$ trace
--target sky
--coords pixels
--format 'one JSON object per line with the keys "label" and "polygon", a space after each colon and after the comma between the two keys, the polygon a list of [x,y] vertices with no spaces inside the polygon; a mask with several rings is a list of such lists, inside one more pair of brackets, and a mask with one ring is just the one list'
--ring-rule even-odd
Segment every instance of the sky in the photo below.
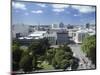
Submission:
{"label": "sky", "polygon": [[76,5],[62,4],[58,4],[42,3],[27,2],[13,1],[12,2],[12,24],[20,24],[33,25],[44,24],[42,25],[58,24],[61,22],[62,22],[67,25],[67,24],[78,25],[82,25],[87,24],[85,23],[95,24],[95,20],[96,12],[95,6],[90,6]]}

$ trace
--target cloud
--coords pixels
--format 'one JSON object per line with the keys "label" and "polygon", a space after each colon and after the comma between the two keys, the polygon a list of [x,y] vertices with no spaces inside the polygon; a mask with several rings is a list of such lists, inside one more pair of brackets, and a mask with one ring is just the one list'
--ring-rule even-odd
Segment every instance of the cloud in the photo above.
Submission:
{"label": "cloud", "polygon": [[12,2],[12,6],[16,9],[26,10],[26,5],[22,3],[16,2]]}
{"label": "cloud", "polygon": [[79,16],[79,14],[74,14],[74,16]]}
{"label": "cloud", "polygon": [[41,4],[36,4],[41,7],[46,7],[46,4],[43,4],[39,3]]}
{"label": "cloud", "polygon": [[54,12],[63,12],[65,10],[63,9],[53,9]]}
{"label": "cloud", "polygon": [[65,9],[66,8],[70,7],[68,6],[70,5],[63,5],[57,4],[53,4],[52,7],[53,7],[52,11],[56,12],[60,13],[58,12],[63,12]]}
{"label": "cloud", "polygon": [[53,4],[52,7],[54,8],[61,9],[68,8],[70,6],[68,5],[63,5],[57,4]]}
{"label": "cloud", "polygon": [[88,13],[95,12],[95,7],[89,6],[78,6],[75,5],[71,6],[72,8],[77,10],[81,13]]}
{"label": "cloud", "polygon": [[43,11],[41,10],[33,10],[32,13],[39,14],[43,13]]}

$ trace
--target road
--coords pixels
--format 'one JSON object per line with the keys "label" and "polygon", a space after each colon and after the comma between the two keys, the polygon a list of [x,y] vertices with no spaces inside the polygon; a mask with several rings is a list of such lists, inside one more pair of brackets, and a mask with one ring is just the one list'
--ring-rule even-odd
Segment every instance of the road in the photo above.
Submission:
{"label": "road", "polygon": [[[84,52],[83,54],[83,51],[81,49],[81,45],[77,44],[69,44],[71,45],[67,45],[72,49],[73,53],[73,57],[74,56],[80,60],[78,70],[85,69],[94,69],[95,67],[92,63],[91,65],[91,60],[89,60],[86,56]],[[56,48],[60,47],[58,45],[53,45],[52,47]]]}
{"label": "road", "polygon": [[81,45],[77,44],[72,44],[74,45],[69,45],[69,46],[72,50],[74,54],[72,54],[80,60],[78,69],[80,70],[81,69],[94,69],[95,67],[92,63],[91,65],[91,60],[88,59],[85,55],[81,49]]}

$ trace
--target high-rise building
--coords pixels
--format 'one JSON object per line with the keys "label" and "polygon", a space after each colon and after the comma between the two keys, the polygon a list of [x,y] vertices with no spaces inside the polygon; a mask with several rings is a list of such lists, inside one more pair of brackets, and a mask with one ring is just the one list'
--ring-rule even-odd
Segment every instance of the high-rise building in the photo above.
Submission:
{"label": "high-rise building", "polygon": [[64,28],[65,26],[62,22],[59,24],[59,28]]}
{"label": "high-rise building", "polygon": [[86,25],[86,28],[90,29],[88,28],[90,28],[90,24],[88,22]]}
{"label": "high-rise building", "polygon": [[73,29],[75,27],[72,25],[68,24],[67,27],[69,29]]}

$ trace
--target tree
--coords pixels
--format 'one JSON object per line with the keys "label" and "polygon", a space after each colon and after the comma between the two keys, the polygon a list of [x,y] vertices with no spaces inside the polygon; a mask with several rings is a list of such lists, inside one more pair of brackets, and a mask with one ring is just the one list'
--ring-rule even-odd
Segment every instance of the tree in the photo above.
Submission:
{"label": "tree", "polygon": [[59,69],[59,68],[55,59],[55,57],[53,57],[52,61],[52,65],[55,69]]}
{"label": "tree", "polygon": [[21,44],[19,40],[17,39],[13,39],[12,41],[12,45],[15,45],[20,46]]}
{"label": "tree", "polygon": [[81,47],[83,51],[84,52],[85,52],[87,57],[91,60],[93,64],[96,64],[96,39],[95,35],[91,36],[90,36],[85,39],[84,39],[83,43]]}
{"label": "tree", "polygon": [[39,50],[40,50],[39,43],[37,41],[36,43],[32,42],[28,49],[29,49],[30,53],[32,53],[32,55],[33,59],[34,59],[32,63],[33,63],[35,70],[37,67],[37,60],[39,53],[40,55]]}
{"label": "tree", "polygon": [[[44,51],[48,49],[50,48],[49,40],[46,38],[42,38],[44,39],[40,39],[40,45],[42,45],[42,50],[44,50]],[[45,53],[46,52],[44,52],[44,53]]]}
{"label": "tree", "polygon": [[64,71],[69,67],[70,67],[70,61],[66,59],[63,59],[61,62],[61,69],[65,70]]}
{"label": "tree", "polygon": [[21,59],[23,51],[21,50],[19,45],[18,44],[14,44],[12,47],[12,62],[13,66],[12,67],[13,71],[19,70],[19,63]]}
{"label": "tree", "polygon": [[70,52],[72,55],[73,53],[70,47],[66,44],[63,46],[62,45],[62,49],[66,51],[66,52]]}
{"label": "tree", "polygon": [[21,58],[22,52],[22,50],[18,47],[20,46],[15,45],[13,46],[12,47],[12,51],[13,49],[12,53],[12,57],[14,61],[19,62]]}
{"label": "tree", "polygon": [[69,67],[71,67],[72,70],[76,70],[78,68],[79,64],[79,59],[75,58],[73,55],[73,53],[70,47],[65,44],[65,45],[59,47],[56,51],[52,60],[52,64],[55,69],[63,69],[64,71]]}
{"label": "tree", "polygon": [[19,70],[20,66],[19,68],[19,63],[14,61],[12,63],[12,70],[15,71]]}
{"label": "tree", "polygon": [[32,56],[28,55],[24,55],[26,56],[23,56],[20,62],[20,68],[24,70],[22,71],[26,72],[24,73],[31,72],[33,68],[32,63]]}
{"label": "tree", "polygon": [[33,70],[37,69],[37,62],[35,57],[33,56],[32,62]]}
{"label": "tree", "polygon": [[56,50],[52,48],[52,49],[47,50],[46,55],[46,59],[50,65],[52,62],[52,58],[54,57],[55,53]]}
{"label": "tree", "polygon": [[35,54],[40,55],[44,55],[45,54],[47,49],[49,49],[50,45],[47,39],[45,38],[41,39],[40,39],[36,41],[32,40],[34,41],[30,44],[29,48],[31,52],[32,51],[34,50]]}
{"label": "tree", "polygon": [[73,53],[70,48],[70,47],[67,46],[67,45],[63,45],[65,46],[62,46],[56,50],[56,51],[55,55],[52,61],[52,64],[55,68],[59,69],[63,69],[64,70],[68,68],[69,66],[70,68],[71,62],[70,61],[73,57]]}
{"label": "tree", "polygon": [[77,70],[77,69],[79,65],[79,59],[74,57],[73,58],[71,61],[71,70]]}
{"label": "tree", "polygon": [[38,62],[38,60],[39,62],[41,58],[41,61],[44,60],[44,57],[46,53],[46,50],[49,49],[49,45],[50,47],[48,40],[45,38],[41,39],[34,41],[33,39],[33,41],[30,45],[28,49],[29,49],[29,50],[32,54],[32,55],[34,58],[34,63],[32,63],[36,65],[34,66],[36,70]]}
{"label": "tree", "polygon": [[[66,66],[66,68],[69,67],[70,65],[68,64],[70,64],[69,59],[67,59],[71,57],[66,54],[68,53],[63,50],[60,50],[56,52],[55,56],[55,60],[57,64],[60,69],[65,69]],[[68,65],[69,65],[69,66],[68,66]]]}

